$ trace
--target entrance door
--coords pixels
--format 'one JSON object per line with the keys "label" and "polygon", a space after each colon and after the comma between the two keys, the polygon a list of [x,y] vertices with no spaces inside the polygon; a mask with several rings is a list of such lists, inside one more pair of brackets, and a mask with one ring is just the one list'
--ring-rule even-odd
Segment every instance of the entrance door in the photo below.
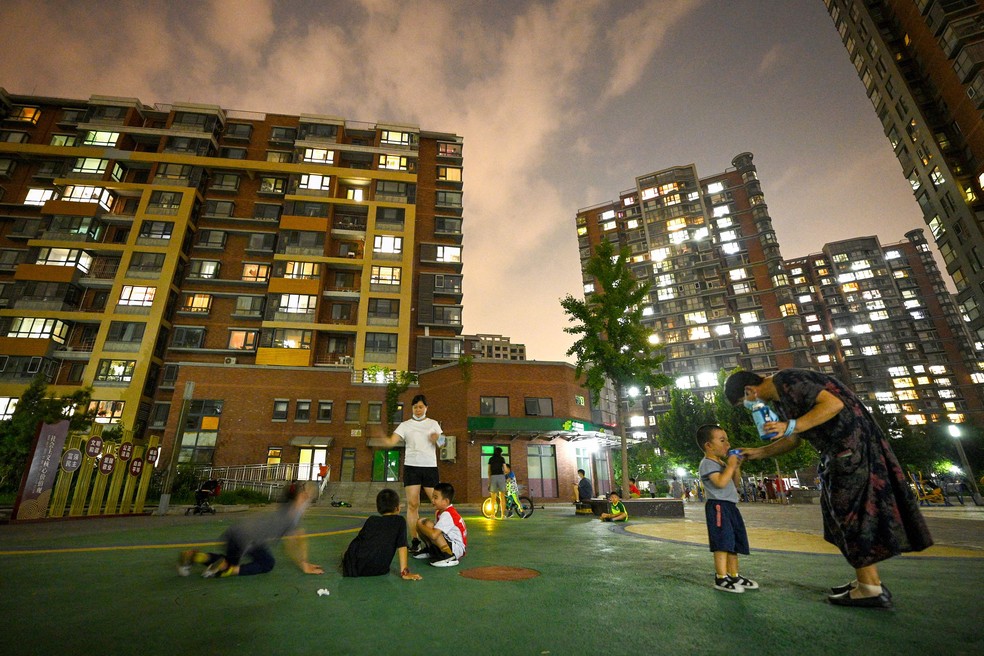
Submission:
{"label": "entrance door", "polygon": [[298,480],[307,480],[318,481],[319,467],[327,462],[328,452],[328,447],[300,447],[298,471],[297,476]]}
{"label": "entrance door", "polygon": [[543,498],[558,498],[557,472],[555,451],[553,445],[536,445],[530,444],[527,452],[528,472],[528,488],[530,497]]}

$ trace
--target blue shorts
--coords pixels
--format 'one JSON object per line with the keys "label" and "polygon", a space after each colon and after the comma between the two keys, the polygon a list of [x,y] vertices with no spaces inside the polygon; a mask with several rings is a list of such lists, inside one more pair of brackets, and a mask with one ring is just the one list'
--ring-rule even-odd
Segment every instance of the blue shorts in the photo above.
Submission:
{"label": "blue shorts", "polygon": [[719,551],[746,555],[750,553],[746,529],[742,518],[736,504],[730,501],[714,500],[707,500],[705,506],[705,514],[708,530],[710,552],[715,552]]}

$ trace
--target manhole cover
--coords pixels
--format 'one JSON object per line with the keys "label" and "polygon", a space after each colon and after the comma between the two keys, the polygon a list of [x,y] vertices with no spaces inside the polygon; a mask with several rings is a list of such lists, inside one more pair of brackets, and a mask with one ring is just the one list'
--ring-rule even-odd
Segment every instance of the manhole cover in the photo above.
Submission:
{"label": "manhole cover", "polygon": [[540,575],[539,571],[533,569],[503,566],[486,566],[467,569],[460,572],[460,575],[471,579],[491,581],[511,581],[524,580],[534,578]]}

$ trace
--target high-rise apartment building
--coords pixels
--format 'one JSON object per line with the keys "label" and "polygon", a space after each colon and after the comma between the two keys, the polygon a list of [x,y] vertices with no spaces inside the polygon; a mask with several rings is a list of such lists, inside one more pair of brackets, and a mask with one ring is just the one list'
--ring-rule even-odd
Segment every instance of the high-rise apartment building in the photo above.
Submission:
{"label": "high-rise apartment building", "polygon": [[506,336],[489,334],[479,334],[475,335],[462,335],[465,346],[465,354],[481,358],[522,361],[526,361],[526,348],[524,344],[511,343],[511,338]]}
{"label": "high-rise apartment building", "polygon": [[[100,420],[152,435],[194,427],[200,443],[191,438],[182,446],[182,461],[210,462],[221,404],[196,400],[186,427],[176,426],[184,382],[202,382],[209,376],[182,377],[182,369],[211,366],[215,379],[249,377],[258,389],[266,386],[264,365],[296,368],[298,381],[315,373],[341,372],[343,379],[372,367],[414,372],[457,360],[462,351],[462,137],[424,130],[408,125],[354,122],[330,116],[247,113],[198,104],[147,105],[134,98],[95,96],[82,100],[19,95],[0,91],[0,415],[6,416],[32,377],[41,373],[56,392],[89,385]],[[298,416],[331,419],[331,404],[315,400],[298,401]],[[352,422],[367,410],[347,409]]]}
{"label": "high-rise apartment building", "polygon": [[[667,358],[663,369],[680,388],[706,392],[717,385],[718,371],[741,367],[758,371],[811,366],[810,347],[751,153],[741,153],[732,160],[732,169],[702,178],[694,165],[673,167],[637,177],[633,187],[619,194],[619,199],[580,210],[576,216],[582,270],[596,243],[606,239],[631,252],[631,266],[637,278],[652,284],[650,305],[644,309],[644,323],[653,330],[653,339],[665,345]],[[664,390],[648,390],[640,412],[638,403],[630,411],[633,432],[640,438],[648,434],[658,412],[668,406]],[[594,280],[583,279],[585,294],[593,290]]]}
{"label": "high-rise apartment building", "polygon": [[813,355],[818,368],[847,382],[869,405],[910,425],[951,422],[960,424],[972,417],[984,418],[984,363],[975,360],[971,337],[945,284],[921,229],[906,233],[907,241],[882,246],[877,237],[860,237],[826,244],[820,252],[786,262],[798,306],[806,322]]}
{"label": "high-rise apartment building", "polygon": [[984,349],[984,125],[984,2],[977,0],[823,0],[829,12],[907,178],[957,290],[957,305],[970,327],[977,350]]}

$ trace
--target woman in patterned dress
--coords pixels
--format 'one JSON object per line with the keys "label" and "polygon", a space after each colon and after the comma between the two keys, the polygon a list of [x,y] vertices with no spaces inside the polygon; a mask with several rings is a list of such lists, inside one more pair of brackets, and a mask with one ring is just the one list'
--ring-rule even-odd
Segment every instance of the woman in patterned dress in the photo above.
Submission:
{"label": "woman in patterned dress", "polygon": [[836,378],[809,370],[787,369],[768,377],[745,371],[733,373],[725,383],[725,394],[731,405],[761,401],[773,404],[781,419],[765,424],[765,430],[781,435],[764,447],[742,449],[743,456],[752,460],[777,456],[796,448],[803,438],[820,452],[821,505],[825,540],[837,546],[856,572],[856,579],[848,584],[832,588],[827,600],[836,605],[882,608],[892,608],[891,593],[881,583],[876,563],[904,552],[920,551],[932,545],[933,541],[903,472],[884,435],[860,399]]}

